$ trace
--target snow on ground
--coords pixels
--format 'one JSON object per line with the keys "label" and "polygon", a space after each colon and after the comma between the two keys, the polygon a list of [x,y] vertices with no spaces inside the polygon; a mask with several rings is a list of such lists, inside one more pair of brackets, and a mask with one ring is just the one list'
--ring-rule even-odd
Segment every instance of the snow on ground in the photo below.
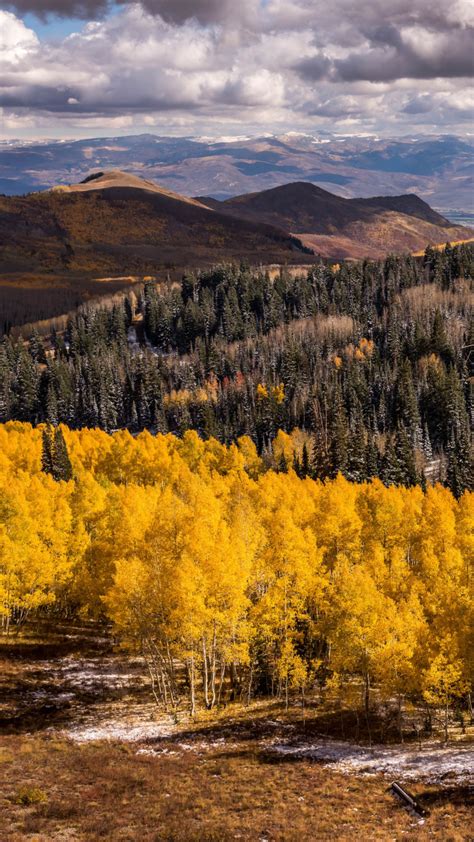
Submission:
{"label": "snow on ground", "polygon": [[144,683],[139,673],[144,670],[144,659],[138,659],[128,662],[127,670],[123,669],[117,659],[112,657],[99,659],[80,659],[72,657],[66,657],[48,665],[49,669],[53,672],[60,681],[70,687],[81,690],[107,688],[108,691]]}
{"label": "snow on ground", "polygon": [[[181,726],[176,726],[171,717],[159,713],[155,704],[150,698],[149,681],[144,660],[138,657],[123,659],[118,655],[105,654],[100,657],[67,657],[29,664],[24,671],[25,680],[21,690],[21,706],[31,716],[37,706],[40,716],[44,716],[44,707],[53,707],[53,718],[47,730],[78,742],[102,740],[120,741],[137,744],[137,752],[150,755],[180,751],[204,752],[221,746],[227,749],[237,747],[231,725],[227,737],[179,742]],[[403,780],[423,780],[435,783],[451,783],[474,784],[474,743],[454,743],[447,746],[431,742],[418,747],[412,743],[399,746],[375,746],[371,748],[345,742],[322,739],[312,744],[283,741],[275,736],[260,738],[260,750],[285,758],[299,758],[317,761],[338,772],[367,775],[383,774]],[[267,725],[278,727],[281,735],[283,728],[287,733],[295,726],[267,719]],[[182,723],[188,732],[191,723]],[[173,737],[173,746],[168,742]]]}
{"label": "snow on ground", "polygon": [[132,743],[151,740],[155,740],[170,736],[173,732],[173,724],[166,719],[156,720],[156,704],[149,705],[112,707],[108,711],[92,712],[81,721],[67,726],[60,730],[62,734],[75,742],[87,742],[99,740],[106,740]]}
{"label": "snow on ground", "polygon": [[436,783],[455,781],[467,784],[474,783],[474,745],[463,744],[445,745],[435,744],[423,745],[419,750],[413,746],[375,746],[371,748],[340,742],[325,740],[312,745],[296,745],[274,744],[269,750],[283,756],[315,760],[339,772],[372,775],[380,773],[407,780],[423,779]]}
{"label": "snow on ground", "polygon": [[132,353],[138,354],[142,352],[142,349],[138,341],[137,334],[135,326],[133,325],[129,327],[127,335],[127,341],[130,349]]}
{"label": "snow on ground", "polygon": [[226,748],[226,750],[236,750],[240,747],[238,743],[228,741],[224,738],[219,738],[214,740],[200,741],[194,741],[190,743],[178,742],[175,744],[175,748],[171,749],[164,745],[149,746],[141,748],[137,751],[137,754],[150,756],[160,754],[177,754],[176,749],[188,752],[193,752],[201,754],[204,752],[213,750],[217,748]]}

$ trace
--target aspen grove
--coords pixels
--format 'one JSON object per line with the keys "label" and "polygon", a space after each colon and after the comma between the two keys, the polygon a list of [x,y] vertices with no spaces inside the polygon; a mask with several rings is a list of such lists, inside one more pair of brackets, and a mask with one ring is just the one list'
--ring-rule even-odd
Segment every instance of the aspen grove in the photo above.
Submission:
{"label": "aspen grove", "polygon": [[60,428],[61,459],[66,452],[68,482],[53,476],[44,461],[45,428],[12,421],[0,427],[0,602],[4,632],[34,616],[47,616],[52,623],[70,615],[111,622],[118,640],[145,657],[157,701],[176,713],[269,694],[287,700],[329,687],[357,687],[357,701],[367,708],[378,699],[398,699],[400,713],[407,698],[435,707],[469,706],[473,681],[474,607],[470,567],[474,553],[474,495],[467,491],[457,500],[445,486],[386,487],[377,479],[356,485],[340,475],[324,482],[299,477],[292,467],[294,457],[301,458],[301,437],[280,432],[273,444],[278,470],[266,469],[251,439],[244,436],[229,447],[188,430],[183,436],[141,434]]}

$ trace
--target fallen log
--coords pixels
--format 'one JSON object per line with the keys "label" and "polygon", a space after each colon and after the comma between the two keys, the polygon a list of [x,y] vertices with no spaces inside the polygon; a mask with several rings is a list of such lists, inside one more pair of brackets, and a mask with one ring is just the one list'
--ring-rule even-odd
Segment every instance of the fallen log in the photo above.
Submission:
{"label": "fallen log", "polygon": [[429,815],[428,811],[411,795],[399,784],[397,782],[393,782],[390,788],[391,792],[395,795],[407,806],[421,816],[425,817]]}

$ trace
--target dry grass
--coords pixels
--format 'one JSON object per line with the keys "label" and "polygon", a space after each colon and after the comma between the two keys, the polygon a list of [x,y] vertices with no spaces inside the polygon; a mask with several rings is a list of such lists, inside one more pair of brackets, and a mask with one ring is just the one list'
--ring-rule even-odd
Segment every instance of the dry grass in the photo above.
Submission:
{"label": "dry grass", "polygon": [[[158,842],[225,842],[236,839],[275,842],[342,840],[398,840],[456,842],[472,839],[469,791],[465,786],[436,787],[421,783],[408,785],[431,814],[423,824],[400,805],[387,790],[390,781],[381,775],[365,776],[345,775],[310,760],[279,756],[267,749],[276,740],[333,736],[340,738],[342,724],[346,738],[366,738],[353,713],[341,719],[341,712],[310,706],[305,713],[298,707],[286,711],[278,701],[259,701],[248,708],[235,704],[213,713],[202,711],[194,724],[182,719],[176,734],[134,743],[103,742],[75,744],[58,733],[57,711],[36,706],[30,718],[14,723],[9,715],[30,693],[32,680],[40,690],[48,686],[47,663],[66,654],[97,658],[110,655],[111,641],[97,636],[98,628],[68,625],[54,633],[39,627],[8,639],[0,649],[4,721],[11,733],[0,737],[0,791],[1,842],[67,842],[90,842],[94,840]],[[99,702],[85,692],[75,705]],[[128,711],[134,697],[127,696],[120,703]],[[373,719],[373,737],[380,738],[379,724]],[[137,754],[143,748],[152,754]]]}
{"label": "dry grass", "polygon": [[[31,839],[41,842],[52,840],[124,840],[192,842],[196,840],[350,840],[356,833],[361,840],[439,840],[455,842],[471,839],[471,817],[465,791],[421,787],[413,787],[431,813],[424,825],[402,808],[387,791],[387,782],[380,777],[354,778],[340,775],[308,761],[268,763],[251,741],[202,753],[184,750],[177,744],[168,744],[168,753],[151,756],[136,755],[136,747],[110,744],[77,745],[52,739],[14,736],[2,739],[0,756],[4,787],[2,801],[4,842]],[[44,791],[47,802],[27,806],[18,804],[18,794],[26,786]]]}

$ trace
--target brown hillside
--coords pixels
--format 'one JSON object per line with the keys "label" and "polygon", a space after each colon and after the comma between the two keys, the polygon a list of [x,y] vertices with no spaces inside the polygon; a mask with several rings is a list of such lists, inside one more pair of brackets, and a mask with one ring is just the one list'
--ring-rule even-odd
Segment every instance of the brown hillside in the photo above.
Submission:
{"label": "brown hillside", "polygon": [[312,264],[314,252],[328,258],[379,258],[390,252],[416,252],[431,244],[468,239],[474,235],[470,228],[454,227],[415,195],[357,200],[343,199],[309,183],[300,182],[227,200],[189,199],[156,184],[117,170],[91,174],[82,183],[24,196],[0,196],[0,311],[4,329],[13,324],[47,318],[66,311],[92,296],[108,294],[146,276],[179,278],[186,268],[198,268],[229,260],[245,260],[252,264]]}
{"label": "brown hillside", "polygon": [[330,258],[361,258],[366,257],[379,258],[390,252],[404,252],[424,249],[426,245],[455,240],[467,239],[473,235],[471,229],[453,225],[417,196],[411,194],[391,197],[377,197],[369,199],[344,199],[309,183],[297,182],[261,192],[239,196],[220,203],[214,199],[198,198],[200,202],[222,212],[256,221],[260,220],[290,231],[318,253]]}
{"label": "brown hillside", "polygon": [[0,197],[0,274],[29,272],[54,273],[81,273],[90,277],[101,275],[149,274],[168,266],[198,266],[230,258],[270,262],[301,262],[306,257],[290,234],[262,222],[234,218],[137,178],[116,171],[78,185],[25,196]]}
{"label": "brown hillside", "polygon": [[148,276],[179,278],[186,268],[207,266],[229,260],[245,260],[252,264],[269,263],[311,263],[315,257],[288,233],[263,222],[236,218],[213,210],[195,200],[180,196],[151,182],[116,171],[91,176],[80,184],[22,196],[0,196],[0,311],[3,328],[27,321],[34,321],[65,312],[91,296],[109,294],[127,285],[125,275],[138,279]]}

